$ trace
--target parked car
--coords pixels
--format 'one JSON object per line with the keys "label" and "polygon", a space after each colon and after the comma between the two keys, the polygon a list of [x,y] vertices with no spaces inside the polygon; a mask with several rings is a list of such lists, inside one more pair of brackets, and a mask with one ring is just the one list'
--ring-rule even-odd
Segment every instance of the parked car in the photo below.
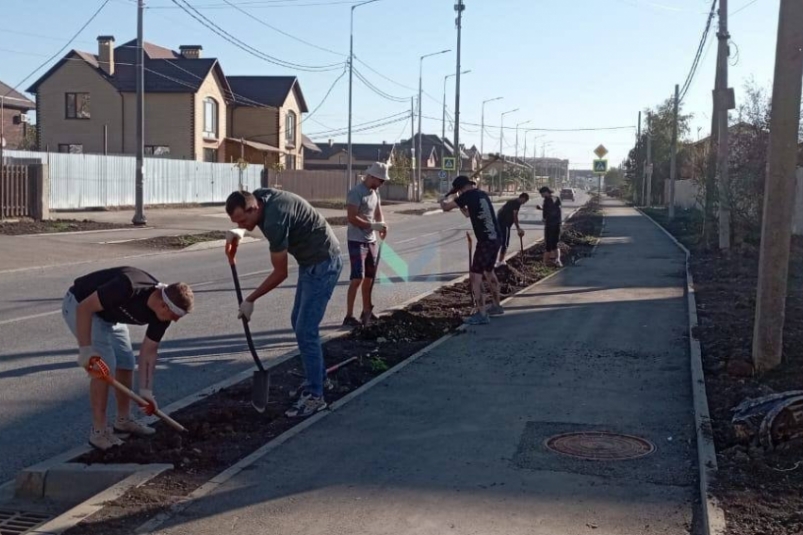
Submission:
{"label": "parked car", "polygon": [[569,200],[574,201],[575,197],[574,190],[570,188],[565,188],[560,190],[560,199],[563,200]]}

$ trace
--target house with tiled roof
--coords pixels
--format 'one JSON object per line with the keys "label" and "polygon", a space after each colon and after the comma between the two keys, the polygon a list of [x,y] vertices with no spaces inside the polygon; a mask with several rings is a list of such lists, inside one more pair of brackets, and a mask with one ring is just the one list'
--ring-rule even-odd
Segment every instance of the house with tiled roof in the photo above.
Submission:
{"label": "house with tiled roof", "polygon": [[0,120],[2,123],[2,136],[0,143],[3,147],[11,149],[23,148],[28,137],[27,133],[29,128],[27,113],[35,108],[35,103],[31,100],[1,81],[0,82]]}
{"label": "house with tiled roof", "polygon": [[[348,163],[348,143],[337,143],[329,141],[315,143],[315,147],[305,149],[304,154],[305,170],[346,170]],[[352,143],[352,152],[353,158],[352,167],[356,173],[366,170],[373,162],[391,162],[396,146],[383,141],[382,143]]]}
{"label": "house with tiled roof", "polygon": [[[302,156],[300,115],[308,111],[296,77],[226,77],[218,59],[202,57],[202,46],[185,44],[176,51],[146,42],[143,47],[144,62],[145,118],[144,135],[146,155],[214,162],[232,162],[243,156],[251,163],[299,166]],[[97,54],[73,50],[54,65],[27,90],[37,96],[37,125],[40,150],[80,153],[136,154],[136,40],[116,46],[114,36],[99,36]]]}

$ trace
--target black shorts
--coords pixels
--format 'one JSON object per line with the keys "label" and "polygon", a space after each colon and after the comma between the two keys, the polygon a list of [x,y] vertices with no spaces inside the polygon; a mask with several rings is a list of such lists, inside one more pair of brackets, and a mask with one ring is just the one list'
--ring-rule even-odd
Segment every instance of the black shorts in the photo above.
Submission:
{"label": "black shorts", "polygon": [[480,274],[493,271],[495,266],[500,246],[497,241],[479,241],[474,251],[470,272],[476,274]]}
{"label": "black shorts", "polygon": [[544,234],[546,247],[546,252],[551,252],[557,250],[561,232],[561,225],[547,225],[544,230]]}
{"label": "black shorts", "polygon": [[504,249],[508,249],[510,244],[511,233],[512,227],[512,223],[509,225],[500,222],[501,236],[501,245]]}
{"label": "black shorts", "polygon": [[348,241],[348,248],[351,266],[350,280],[357,280],[365,278],[371,279],[375,278],[378,265],[377,259],[378,251],[378,246],[376,242],[369,243],[354,241]]}

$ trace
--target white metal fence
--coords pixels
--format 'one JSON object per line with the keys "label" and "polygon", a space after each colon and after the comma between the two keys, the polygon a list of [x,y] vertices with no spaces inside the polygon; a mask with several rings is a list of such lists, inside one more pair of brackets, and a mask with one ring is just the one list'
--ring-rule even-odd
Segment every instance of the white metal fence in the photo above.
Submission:
{"label": "white metal fence", "polygon": [[[56,210],[107,207],[134,206],[135,200],[135,181],[136,159],[130,156],[114,156],[16,151],[6,150],[4,156],[10,164],[19,159],[21,163],[41,162],[48,165],[50,184],[50,209]],[[149,205],[163,204],[222,203],[230,193],[240,186],[240,170],[231,164],[157,158],[145,158],[144,202]],[[250,166],[243,171],[243,188],[253,190],[260,186],[261,166]]]}

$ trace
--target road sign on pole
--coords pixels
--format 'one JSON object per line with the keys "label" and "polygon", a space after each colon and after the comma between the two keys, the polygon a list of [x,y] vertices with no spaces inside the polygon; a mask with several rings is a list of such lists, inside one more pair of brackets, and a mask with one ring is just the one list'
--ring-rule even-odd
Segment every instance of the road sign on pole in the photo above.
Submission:
{"label": "road sign on pole", "polygon": [[456,169],[456,158],[454,157],[444,157],[443,160],[443,164],[442,169],[445,171],[455,171]]}
{"label": "road sign on pole", "polygon": [[595,154],[601,159],[605,157],[608,153],[608,150],[601,143],[594,151]]}
{"label": "road sign on pole", "polygon": [[440,170],[438,173],[438,178],[444,180],[442,179],[446,179],[448,175],[447,171],[443,170]]}
{"label": "road sign on pole", "polygon": [[608,161],[604,159],[598,159],[593,161],[593,169],[595,174],[602,175],[606,174],[608,169]]}

